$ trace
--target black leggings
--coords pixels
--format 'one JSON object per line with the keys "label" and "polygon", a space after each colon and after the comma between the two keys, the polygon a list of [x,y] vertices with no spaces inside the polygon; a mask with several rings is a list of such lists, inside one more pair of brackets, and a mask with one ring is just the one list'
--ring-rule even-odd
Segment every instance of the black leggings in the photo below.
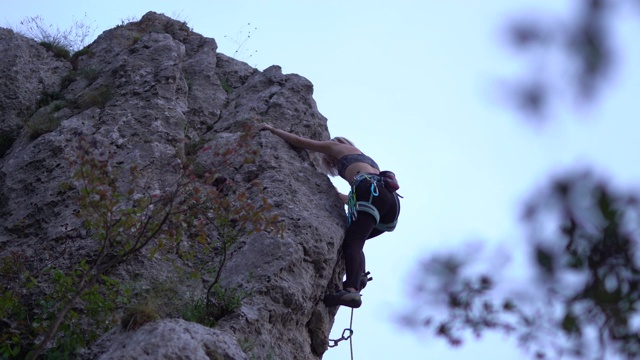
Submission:
{"label": "black leggings", "polygon": [[[345,288],[353,288],[360,291],[360,278],[365,270],[365,256],[363,251],[364,245],[366,240],[377,236],[384,232],[375,228],[376,224],[374,216],[368,212],[358,211],[356,219],[352,221],[346,232],[343,244],[343,254],[345,261],[346,275]],[[397,219],[400,211],[400,206],[396,194],[386,190],[380,182],[377,187],[378,189],[378,196],[373,196],[371,203],[378,211],[380,215],[380,223],[391,223]],[[363,179],[356,186],[355,190],[356,200],[368,202],[371,196],[371,182],[367,179]]]}

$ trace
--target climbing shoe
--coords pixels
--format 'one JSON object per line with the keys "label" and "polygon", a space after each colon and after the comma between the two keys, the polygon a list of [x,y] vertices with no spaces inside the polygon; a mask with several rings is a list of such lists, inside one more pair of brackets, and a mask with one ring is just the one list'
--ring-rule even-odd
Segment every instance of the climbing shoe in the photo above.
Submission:
{"label": "climbing shoe", "polygon": [[334,294],[326,294],[323,300],[326,306],[331,307],[341,305],[353,308],[359,308],[362,303],[361,296],[359,292],[352,292],[345,290],[341,290]]}

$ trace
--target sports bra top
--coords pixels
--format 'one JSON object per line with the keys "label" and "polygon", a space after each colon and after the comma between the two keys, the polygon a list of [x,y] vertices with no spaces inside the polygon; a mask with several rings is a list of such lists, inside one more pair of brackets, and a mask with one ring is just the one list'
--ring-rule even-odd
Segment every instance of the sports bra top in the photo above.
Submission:
{"label": "sports bra top", "polygon": [[347,168],[351,165],[355,163],[364,163],[369,165],[373,167],[378,170],[380,170],[379,167],[375,161],[367,155],[361,153],[359,154],[349,154],[341,157],[338,161],[338,173],[341,177],[346,179],[346,175],[345,173]]}

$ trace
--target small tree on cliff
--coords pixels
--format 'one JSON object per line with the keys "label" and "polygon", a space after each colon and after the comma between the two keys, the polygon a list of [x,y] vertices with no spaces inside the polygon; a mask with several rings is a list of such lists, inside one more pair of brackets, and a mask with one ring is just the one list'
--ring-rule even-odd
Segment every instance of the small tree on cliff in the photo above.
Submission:
{"label": "small tree on cliff", "polygon": [[[73,352],[77,346],[84,346],[106,328],[87,332],[78,322],[83,316],[96,317],[94,322],[108,326],[112,323],[108,318],[120,293],[118,282],[107,276],[112,269],[146,248],[152,258],[164,250],[181,246],[187,250],[187,259],[190,252],[203,250],[208,253],[217,248],[223,248],[223,254],[213,267],[217,277],[207,291],[207,301],[214,285],[218,283],[228,247],[242,234],[272,229],[282,231],[278,216],[270,213],[271,205],[266,198],[252,199],[242,190],[231,198],[232,190],[222,192],[220,178],[214,170],[197,176],[189,162],[185,163],[173,182],[164,189],[151,189],[142,172],[137,166],[119,167],[113,163],[112,155],[104,151],[92,140],[79,136],[76,154],[72,164],[76,169],[73,182],[66,185],[67,190],[77,189],[80,210],[78,214],[97,247],[90,258],[82,259],[75,268],[67,271],[52,269],[54,292],[40,289],[39,296],[48,303],[46,310],[30,320],[28,314],[33,312],[19,288],[24,286],[34,291],[40,287],[36,280],[25,270],[15,288],[2,289],[1,313],[12,319],[15,326],[0,337],[3,342],[0,352],[7,357],[23,357],[30,347],[27,358],[34,359],[46,351],[50,342],[56,340],[63,353]],[[235,156],[251,162],[257,154],[257,149],[250,148],[254,142],[245,140],[252,134],[251,128],[247,128],[239,135],[239,141],[214,153],[223,165]],[[209,225],[218,228],[218,236],[211,236],[208,231]],[[8,259],[3,259],[3,269],[7,264]],[[77,311],[82,304],[85,312]],[[56,335],[61,331],[65,334],[60,337]]]}

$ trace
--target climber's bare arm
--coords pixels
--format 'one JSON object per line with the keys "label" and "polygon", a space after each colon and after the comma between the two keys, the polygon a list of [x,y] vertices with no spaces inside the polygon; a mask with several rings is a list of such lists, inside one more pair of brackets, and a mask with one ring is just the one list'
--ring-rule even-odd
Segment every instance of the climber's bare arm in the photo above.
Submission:
{"label": "climber's bare arm", "polygon": [[360,153],[357,149],[348,145],[342,144],[332,141],[318,141],[302,137],[276,128],[269,124],[263,123],[258,126],[258,130],[268,130],[294,146],[330,155],[338,158],[350,153]]}

